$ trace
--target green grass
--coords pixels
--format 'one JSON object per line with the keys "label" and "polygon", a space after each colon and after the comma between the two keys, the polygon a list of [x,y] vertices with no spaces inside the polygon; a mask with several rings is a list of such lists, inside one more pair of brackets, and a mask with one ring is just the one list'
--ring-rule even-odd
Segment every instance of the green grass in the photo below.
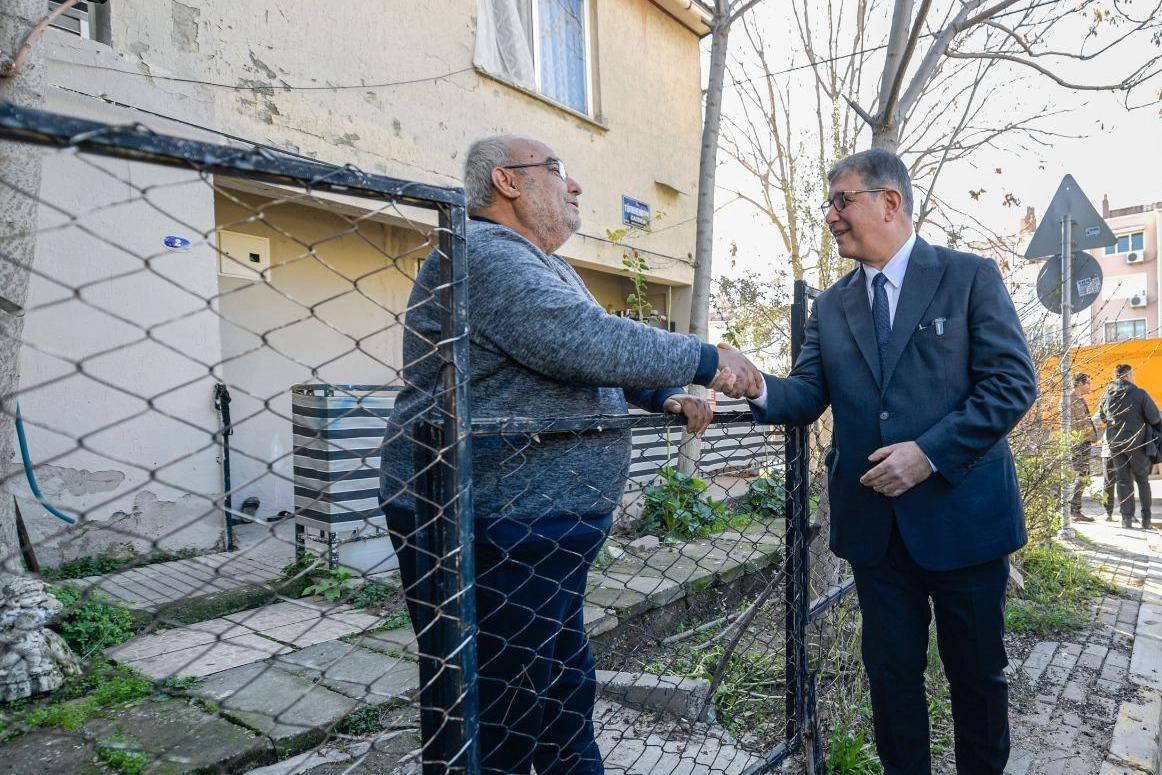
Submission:
{"label": "green grass", "polygon": [[104,708],[129,706],[142,702],[155,694],[157,688],[153,682],[130,668],[114,665],[103,659],[95,662],[85,674],[68,677],[59,689],[48,694],[0,705],[0,738],[9,740],[32,728],[54,727],[69,730],[76,730]]}
{"label": "green grass", "polygon": [[150,760],[147,754],[140,750],[134,749],[124,735],[117,734],[111,737],[105,743],[98,745],[96,751],[98,758],[107,764],[113,769],[126,775],[137,775],[144,771]]}
{"label": "green grass", "polygon": [[54,568],[42,569],[40,576],[47,581],[76,579],[105,574],[128,567],[140,567],[145,565],[172,561],[196,556],[197,552],[191,549],[174,552],[156,552],[149,555],[142,555],[132,552],[125,556],[114,556],[102,554],[79,558],[65,562]]}
{"label": "green grass", "polygon": [[1117,593],[1117,588],[1099,576],[1083,561],[1055,542],[1044,542],[1026,549],[1021,556],[1021,570],[1026,584],[1023,598],[1008,600],[1005,613],[1006,627],[1012,631],[1045,635],[1081,629],[1091,624],[1088,601],[1100,595]]}
{"label": "green grass", "polygon": [[[733,734],[761,733],[773,723],[782,723],[785,699],[785,669],[783,655],[779,652],[748,651],[740,649],[729,657],[723,677],[712,698],[719,723]],[[717,645],[706,649],[691,650],[666,665],[647,665],[645,671],[712,680],[725,651],[723,646]]]}
{"label": "green grass", "polygon": [[830,775],[880,775],[883,769],[866,723],[859,726],[854,725],[849,722],[833,725],[827,743],[826,772]]}

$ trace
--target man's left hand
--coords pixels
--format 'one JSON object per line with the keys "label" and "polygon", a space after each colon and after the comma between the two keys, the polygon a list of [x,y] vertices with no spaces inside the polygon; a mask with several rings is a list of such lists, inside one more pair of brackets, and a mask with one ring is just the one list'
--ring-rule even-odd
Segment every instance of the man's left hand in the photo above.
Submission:
{"label": "man's left hand", "polygon": [[931,476],[932,468],[928,458],[916,442],[910,441],[889,445],[876,450],[867,458],[875,465],[859,479],[861,483],[888,497],[897,497]]}
{"label": "man's left hand", "polygon": [[714,412],[707,400],[688,394],[675,394],[666,400],[663,408],[667,413],[684,415],[687,421],[686,426],[689,432],[700,437],[708,425],[713,421]]}

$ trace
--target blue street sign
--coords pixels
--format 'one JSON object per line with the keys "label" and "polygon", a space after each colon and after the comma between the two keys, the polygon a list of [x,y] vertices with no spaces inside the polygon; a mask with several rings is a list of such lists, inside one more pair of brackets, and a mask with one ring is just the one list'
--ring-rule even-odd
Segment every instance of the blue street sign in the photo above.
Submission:
{"label": "blue street sign", "polygon": [[622,196],[623,222],[625,225],[637,227],[645,227],[649,225],[651,220],[651,209],[649,204],[624,195]]}

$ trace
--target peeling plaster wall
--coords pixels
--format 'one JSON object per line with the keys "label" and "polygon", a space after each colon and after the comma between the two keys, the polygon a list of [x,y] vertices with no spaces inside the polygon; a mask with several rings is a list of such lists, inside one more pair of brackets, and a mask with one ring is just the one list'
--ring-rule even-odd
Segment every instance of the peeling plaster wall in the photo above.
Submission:
{"label": "peeling plaster wall", "polygon": [[[621,227],[621,195],[642,199],[665,213],[666,230],[638,239],[655,254],[656,273],[681,285],[691,281],[695,202],[701,123],[701,103],[698,40],[692,33],[644,0],[591,0],[593,88],[598,108],[591,122],[474,70],[476,0],[432,0],[422,3],[395,3],[375,14],[366,4],[291,5],[262,9],[227,0],[160,6],[156,0],[123,0],[112,15],[114,46],[137,71],[221,85],[205,87],[210,110],[188,116],[196,122],[334,163],[352,163],[369,171],[438,184],[458,184],[462,153],[476,136],[499,131],[520,131],[543,137],[560,153],[583,188],[583,232],[599,239],[574,238],[565,249],[579,264],[621,270],[620,251],[602,241],[606,229]],[[140,80],[102,86],[110,96],[136,105],[143,87],[173,89],[173,82]]]}
{"label": "peeling plaster wall", "polygon": [[[416,244],[415,234],[368,222],[368,232],[325,243],[338,275],[303,262],[278,265],[303,250],[295,241],[272,236],[275,267],[268,285],[219,278],[209,242],[216,227],[260,233],[214,196],[204,181],[124,163],[111,177],[97,172],[120,163],[48,156],[43,195],[82,211],[133,192],[123,181],[185,182],[155,190],[161,212],[140,206],[115,208],[95,228],[110,236],[108,244],[74,227],[44,234],[38,252],[37,304],[60,303],[30,315],[26,330],[44,352],[25,352],[22,400],[45,494],[67,510],[84,516],[84,525],[66,529],[16,487],[42,563],[117,548],[213,548],[222,545],[220,469],[211,435],[219,424],[209,396],[215,378],[224,379],[234,395],[235,505],[250,493],[262,497],[261,517],[292,506],[289,386],[300,381],[392,383],[399,356],[399,331],[350,343],[386,325],[384,309],[401,310],[411,283],[400,275],[374,274],[385,253],[402,256]],[[51,30],[46,33],[49,67],[48,110],[115,123],[140,122],[165,133],[227,143],[202,127],[327,161],[430,184],[458,185],[463,151],[474,138],[508,130],[540,136],[556,148],[582,186],[583,230],[563,251],[581,268],[621,274],[621,249],[604,241],[606,229],[621,227],[621,195],[642,199],[665,213],[664,230],[634,238],[647,253],[657,290],[672,284],[675,322],[685,325],[692,261],[701,110],[698,40],[645,0],[590,0],[595,116],[583,118],[474,70],[476,0],[390,4],[390,13],[361,3],[296,4],[260,9],[230,0],[120,0],[111,10],[112,45],[104,45]],[[160,253],[150,265],[157,271],[116,279],[117,273],[153,254],[176,219],[208,242],[181,256]],[[281,209],[299,241],[321,240],[340,231],[328,215]],[[302,318],[302,300],[317,300],[372,270],[359,290],[316,308],[317,319]],[[273,321],[297,321],[261,352],[247,353]],[[89,282],[81,301],[69,290]]]}
{"label": "peeling plaster wall", "polygon": [[[47,501],[79,521],[71,527],[46,512],[33,497],[22,476],[11,481],[39,561],[46,566],[94,553],[189,548],[208,550],[224,547],[224,521],[215,500],[222,490],[214,436],[218,423],[212,404],[213,369],[221,360],[217,315],[207,305],[217,293],[215,255],[203,236],[214,233],[213,191],[201,178],[188,172],[77,154],[47,152],[44,156],[37,248],[25,319],[20,402],[36,476]],[[116,110],[75,103],[73,95],[50,93],[48,109],[104,120],[125,121]],[[165,250],[161,238],[172,233],[187,236],[196,244],[187,252]]]}

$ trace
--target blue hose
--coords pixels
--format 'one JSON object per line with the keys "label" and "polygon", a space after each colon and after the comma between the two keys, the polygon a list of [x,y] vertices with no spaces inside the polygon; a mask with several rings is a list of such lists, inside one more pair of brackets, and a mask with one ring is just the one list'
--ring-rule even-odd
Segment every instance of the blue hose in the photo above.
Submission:
{"label": "blue hose", "polygon": [[33,494],[40,504],[46,511],[69,524],[76,524],[76,519],[65,514],[49,504],[41,492],[34,475],[19,406],[17,404],[15,416],[15,423],[22,460],[28,483]]}

